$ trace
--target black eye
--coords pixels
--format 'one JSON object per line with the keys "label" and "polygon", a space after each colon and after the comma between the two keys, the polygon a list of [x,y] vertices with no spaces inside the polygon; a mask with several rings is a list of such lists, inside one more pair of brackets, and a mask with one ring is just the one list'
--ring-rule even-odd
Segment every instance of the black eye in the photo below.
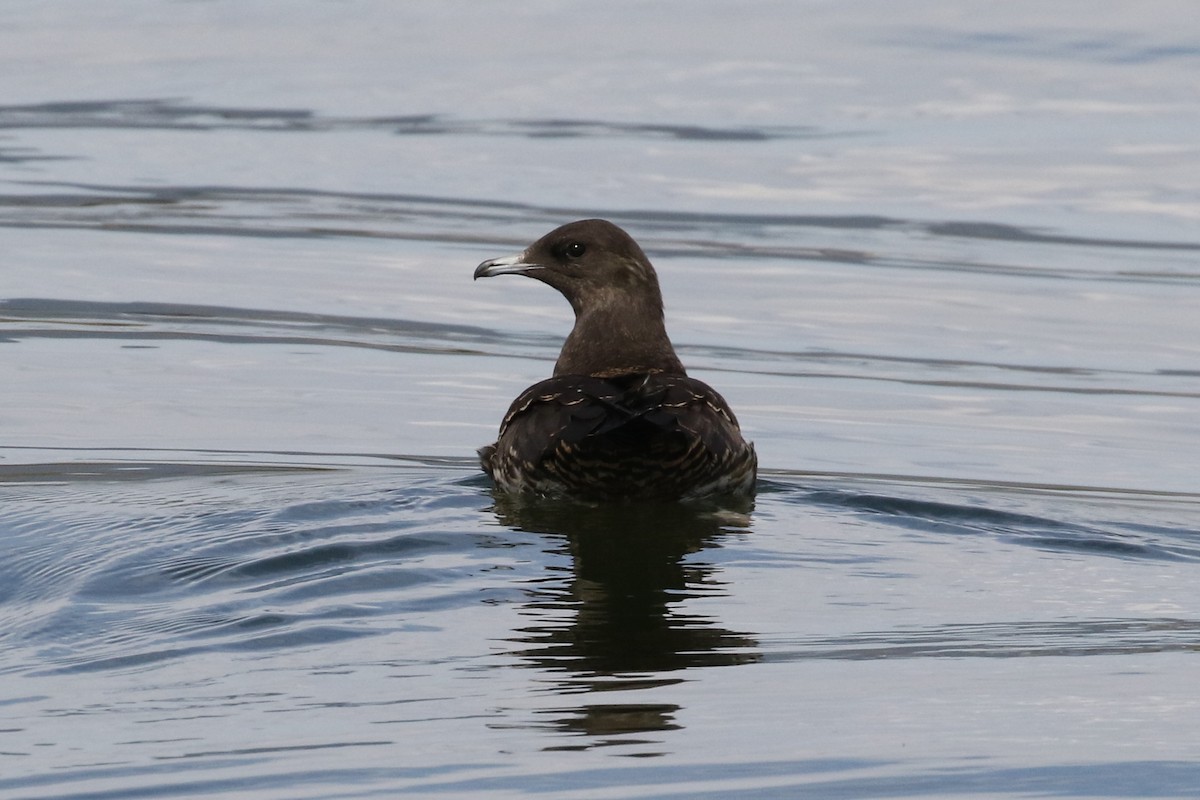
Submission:
{"label": "black eye", "polygon": [[582,257],[586,251],[586,246],[580,242],[573,242],[566,245],[563,252],[569,258],[576,259]]}

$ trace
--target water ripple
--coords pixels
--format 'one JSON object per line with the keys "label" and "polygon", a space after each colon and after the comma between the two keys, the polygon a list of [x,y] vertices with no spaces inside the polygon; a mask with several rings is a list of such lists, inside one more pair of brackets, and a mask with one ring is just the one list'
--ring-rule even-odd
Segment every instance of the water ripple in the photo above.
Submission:
{"label": "water ripple", "polygon": [[998,658],[1103,656],[1175,652],[1200,652],[1200,624],[1194,620],[1154,617],[1150,618],[1040,620],[963,624],[943,624],[930,628],[902,628],[886,631],[866,631],[846,636],[791,639],[784,637],[764,641],[765,661],[790,661],[812,659],[858,660],[909,658],[958,658],[975,657]]}
{"label": "water ripple", "polygon": [[335,117],[301,109],[222,107],[187,104],[167,99],[128,99],[124,100],[70,101],[0,106],[0,129],[127,129],[322,132],[328,131],[379,130],[399,135],[506,136],[528,138],[560,138],[564,137],[666,139],[734,142],[813,138],[830,135],[805,126],[765,126],[726,128],[698,125],[616,122],[591,119],[552,118],[474,119],[441,114],[419,114],[367,117]]}
{"label": "water ripple", "polygon": [[[0,195],[0,226],[27,228],[66,228],[188,235],[319,238],[341,236],[512,246],[529,242],[505,232],[515,227],[548,229],[573,218],[600,216],[637,228],[642,246],[654,255],[743,260],[780,259],[852,263],[891,269],[914,269],[1073,279],[1106,277],[1093,266],[1082,268],[1057,260],[1051,265],[994,262],[975,262],[815,245],[808,234],[815,230],[881,232],[903,239],[916,236],[1094,248],[1119,252],[1131,250],[1185,255],[1200,252],[1200,240],[1169,241],[1082,236],[978,220],[924,220],[868,215],[762,214],[697,212],[656,209],[544,206],[485,198],[383,193],[358,193],[291,187],[105,185],[46,181],[24,181],[39,192]],[[1109,280],[1194,281],[1200,278],[1192,262],[1182,262],[1166,270],[1123,262],[1106,276]]]}

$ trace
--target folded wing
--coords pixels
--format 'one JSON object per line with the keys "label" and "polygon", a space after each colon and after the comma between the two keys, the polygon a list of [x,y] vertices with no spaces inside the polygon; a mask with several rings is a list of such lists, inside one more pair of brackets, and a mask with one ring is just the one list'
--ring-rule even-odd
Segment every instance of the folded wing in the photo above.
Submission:
{"label": "folded wing", "polygon": [[483,467],[503,489],[547,495],[566,494],[604,499],[674,499],[716,494],[752,493],[757,461],[752,447],[743,440],[736,418],[724,400],[707,384],[685,376],[648,373],[605,378],[567,375],[547,379],[530,387],[514,401],[503,421],[497,443],[479,451]]}

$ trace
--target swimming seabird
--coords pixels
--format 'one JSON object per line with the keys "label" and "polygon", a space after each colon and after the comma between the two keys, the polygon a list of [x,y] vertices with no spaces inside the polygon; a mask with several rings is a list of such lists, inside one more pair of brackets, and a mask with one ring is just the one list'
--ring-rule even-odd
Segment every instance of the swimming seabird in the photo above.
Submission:
{"label": "swimming seabird", "polygon": [[474,278],[517,273],[539,280],[560,291],[574,309],[576,321],[561,350],[552,377],[530,386],[513,401],[501,424],[497,441],[479,450],[482,468],[502,491],[547,496],[568,496],[596,500],[677,500],[724,494],[746,496],[754,493],[757,463],[753,445],[744,440],[734,413],[722,396],[704,382],[688,377],[666,333],[662,298],[656,273],[640,247],[624,230],[605,220],[591,219],[568,223],[548,233],[519,254],[485,261],[475,269]]}

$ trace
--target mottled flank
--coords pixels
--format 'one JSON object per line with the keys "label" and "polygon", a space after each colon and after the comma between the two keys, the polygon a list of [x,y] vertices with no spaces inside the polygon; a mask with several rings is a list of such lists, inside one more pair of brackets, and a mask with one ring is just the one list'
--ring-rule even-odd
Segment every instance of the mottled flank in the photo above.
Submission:
{"label": "mottled flank", "polygon": [[486,261],[476,269],[475,278],[506,274],[528,275],[555,287],[570,301],[577,320],[561,351],[553,376],[527,389],[512,404],[501,425],[497,443],[480,449],[481,465],[500,488],[508,492],[596,499],[687,499],[718,495],[749,495],[754,493],[757,463],[753,447],[743,439],[736,418],[724,399],[706,383],[688,377],[665,332],[661,294],[655,272],[637,244],[621,229],[604,220],[584,220],[555,229],[519,255]]}

